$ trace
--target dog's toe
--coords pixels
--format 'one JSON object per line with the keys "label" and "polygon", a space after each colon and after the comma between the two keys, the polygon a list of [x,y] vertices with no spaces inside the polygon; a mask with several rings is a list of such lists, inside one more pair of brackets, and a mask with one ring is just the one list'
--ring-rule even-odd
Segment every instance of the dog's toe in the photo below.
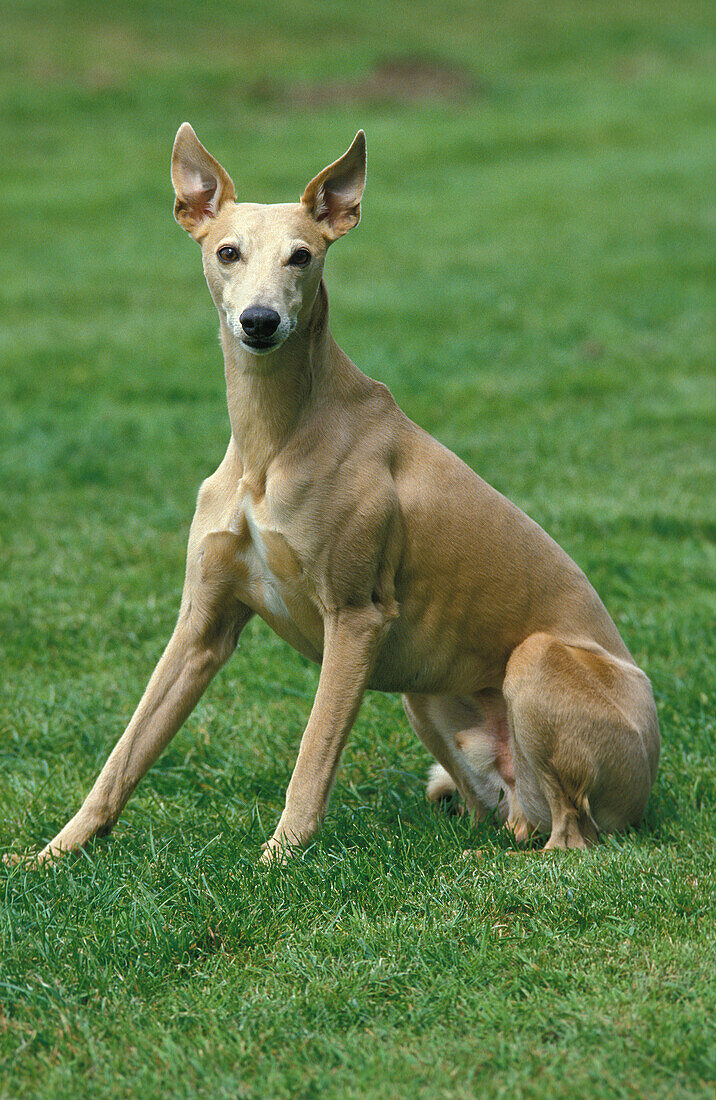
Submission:
{"label": "dog's toe", "polygon": [[259,862],[264,865],[285,865],[292,853],[290,848],[283,842],[275,838],[272,838],[262,844],[262,852]]}

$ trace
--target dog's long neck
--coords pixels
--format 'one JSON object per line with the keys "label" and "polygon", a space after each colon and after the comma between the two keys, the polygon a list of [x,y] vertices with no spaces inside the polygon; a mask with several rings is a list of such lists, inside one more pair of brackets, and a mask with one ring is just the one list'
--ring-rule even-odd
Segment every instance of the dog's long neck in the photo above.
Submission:
{"label": "dog's long neck", "polygon": [[258,357],[245,350],[222,321],[221,340],[224,353],[228,408],[233,437],[245,471],[262,481],[270,463],[284,446],[299,422],[325,389],[338,358],[343,359],[328,327],[328,298],[323,280],[316,294],[308,323],[294,332],[280,348],[266,356]]}

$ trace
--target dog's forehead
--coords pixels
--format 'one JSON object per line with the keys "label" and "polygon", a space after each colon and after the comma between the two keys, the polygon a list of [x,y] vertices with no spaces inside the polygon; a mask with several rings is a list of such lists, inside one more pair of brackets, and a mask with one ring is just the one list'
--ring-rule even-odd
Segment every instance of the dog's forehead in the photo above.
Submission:
{"label": "dog's forehead", "polygon": [[258,248],[264,243],[273,246],[282,241],[301,239],[311,243],[315,237],[316,242],[322,240],[322,236],[315,222],[302,203],[268,204],[237,203],[223,209],[212,227],[212,237],[231,235],[237,235]]}

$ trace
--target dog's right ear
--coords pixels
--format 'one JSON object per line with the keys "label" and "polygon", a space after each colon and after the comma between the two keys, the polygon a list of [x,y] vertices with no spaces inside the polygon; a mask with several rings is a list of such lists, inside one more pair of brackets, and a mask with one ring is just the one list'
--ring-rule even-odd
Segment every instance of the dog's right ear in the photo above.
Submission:
{"label": "dog's right ear", "polygon": [[214,218],[223,203],[235,201],[235,190],[232,180],[220,164],[213,158],[199,141],[191,125],[186,122],[179,127],[173,147],[171,167],[171,176],[176,195],[174,210],[175,220],[197,241],[205,235],[207,219]]}

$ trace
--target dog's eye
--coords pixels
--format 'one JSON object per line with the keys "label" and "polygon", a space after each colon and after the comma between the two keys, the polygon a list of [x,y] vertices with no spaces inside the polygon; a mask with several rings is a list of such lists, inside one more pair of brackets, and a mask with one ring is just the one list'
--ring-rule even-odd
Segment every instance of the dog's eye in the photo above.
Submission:
{"label": "dog's eye", "polygon": [[288,263],[293,266],[306,267],[311,260],[311,254],[307,248],[298,248],[291,256]]}
{"label": "dog's eye", "polygon": [[237,249],[232,246],[223,246],[217,251],[217,255],[220,261],[225,264],[229,264],[235,262],[239,259],[239,253]]}

